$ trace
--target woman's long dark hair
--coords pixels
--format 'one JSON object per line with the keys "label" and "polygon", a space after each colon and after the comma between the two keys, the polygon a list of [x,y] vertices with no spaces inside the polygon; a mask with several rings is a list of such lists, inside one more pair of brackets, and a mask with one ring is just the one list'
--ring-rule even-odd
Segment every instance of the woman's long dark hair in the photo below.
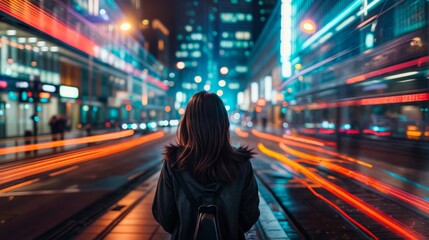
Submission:
{"label": "woman's long dark hair", "polygon": [[237,150],[231,146],[230,141],[229,127],[230,125],[226,109],[221,99],[215,94],[203,91],[197,93],[190,99],[183,117],[179,125],[177,133],[178,144],[167,146],[164,159],[169,162],[173,152],[177,154],[173,162],[171,160],[171,166],[176,167],[179,171],[190,170],[195,178],[199,181],[205,183],[215,181],[232,182],[240,174],[238,166],[239,162],[245,160],[249,160],[254,153],[246,147],[241,146]]}

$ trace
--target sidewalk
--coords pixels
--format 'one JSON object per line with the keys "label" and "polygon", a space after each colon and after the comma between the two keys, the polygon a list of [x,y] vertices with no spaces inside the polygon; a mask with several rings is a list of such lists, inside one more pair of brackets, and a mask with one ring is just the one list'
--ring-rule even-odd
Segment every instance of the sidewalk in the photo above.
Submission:
{"label": "sidewalk", "polygon": [[[170,234],[164,231],[162,227],[156,222],[152,215],[151,209],[159,173],[157,173],[127,195],[108,211],[88,227],[78,236],[74,239],[80,240],[97,239],[116,240],[121,239],[130,240],[155,239],[157,240],[170,239]],[[287,235],[282,229],[280,225],[272,211],[271,207],[265,201],[260,193],[260,206],[261,216],[257,224],[259,227],[257,231],[256,225],[246,234],[246,238],[251,240],[266,239],[261,236],[266,236],[270,239],[288,239]],[[263,233],[258,231],[262,229]]]}

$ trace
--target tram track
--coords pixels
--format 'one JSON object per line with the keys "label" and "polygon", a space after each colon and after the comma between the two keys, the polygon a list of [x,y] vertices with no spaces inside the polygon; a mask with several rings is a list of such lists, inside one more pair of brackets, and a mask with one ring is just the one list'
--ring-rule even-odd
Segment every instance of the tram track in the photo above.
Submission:
{"label": "tram track", "polygon": [[155,174],[160,170],[161,164],[154,161],[144,170],[137,174],[133,175],[133,177],[119,188],[96,201],[79,212],[58,224],[53,228],[36,238],[37,239],[71,239],[73,238],[101,216],[107,212],[120,208],[126,207],[125,208],[118,217],[114,218],[97,236],[96,239],[102,239],[141,201],[145,198],[153,187],[149,188],[134,202],[128,206],[116,206],[117,202],[144,182]]}

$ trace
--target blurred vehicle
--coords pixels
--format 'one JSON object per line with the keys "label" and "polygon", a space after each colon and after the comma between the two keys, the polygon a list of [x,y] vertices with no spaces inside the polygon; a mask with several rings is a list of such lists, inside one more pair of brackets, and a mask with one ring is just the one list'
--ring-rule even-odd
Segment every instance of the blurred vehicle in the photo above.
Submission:
{"label": "blurred vehicle", "polygon": [[351,135],[355,135],[360,134],[359,126],[353,124],[347,123],[342,125],[341,126],[339,130],[340,133]]}

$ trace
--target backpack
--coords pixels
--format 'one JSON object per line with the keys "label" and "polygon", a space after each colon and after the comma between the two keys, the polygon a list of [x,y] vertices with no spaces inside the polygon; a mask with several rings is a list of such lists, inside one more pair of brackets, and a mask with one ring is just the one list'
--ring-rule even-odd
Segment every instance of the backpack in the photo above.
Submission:
{"label": "backpack", "polygon": [[226,184],[222,184],[217,191],[204,191],[202,197],[198,200],[192,193],[188,187],[180,173],[175,173],[180,185],[184,191],[186,196],[193,206],[198,206],[198,216],[193,237],[193,240],[220,240],[222,239],[219,222],[218,211],[218,207],[216,204],[217,195],[218,197]]}

